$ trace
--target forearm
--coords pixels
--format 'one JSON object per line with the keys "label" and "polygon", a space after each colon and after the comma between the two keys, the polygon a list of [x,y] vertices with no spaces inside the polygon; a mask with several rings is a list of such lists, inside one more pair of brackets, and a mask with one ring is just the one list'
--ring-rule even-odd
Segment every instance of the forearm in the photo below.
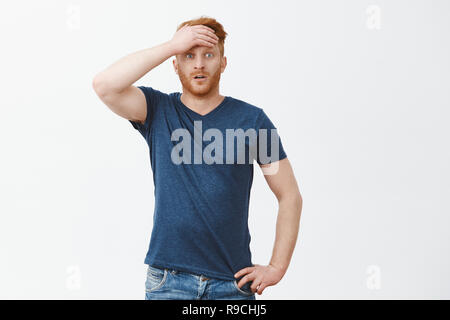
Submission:
{"label": "forearm", "polygon": [[175,54],[170,41],[168,41],[153,47],[141,50],[128,55],[120,59],[108,67],[104,70],[97,74],[94,81],[105,90],[119,92],[129,87],[151,70]]}
{"label": "forearm", "polygon": [[296,244],[299,230],[299,226],[302,207],[302,199],[299,193],[279,200],[279,209],[276,226],[276,233],[275,242],[270,263],[272,265],[279,268],[284,274],[287,270],[289,264]]}

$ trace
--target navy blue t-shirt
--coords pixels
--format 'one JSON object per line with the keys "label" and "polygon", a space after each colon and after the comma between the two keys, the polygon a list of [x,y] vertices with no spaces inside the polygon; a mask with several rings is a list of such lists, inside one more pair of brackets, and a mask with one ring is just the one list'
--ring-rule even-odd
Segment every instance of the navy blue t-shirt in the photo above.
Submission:
{"label": "navy blue t-shirt", "polygon": [[[167,94],[150,87],[139,86],[145,95],[147,104],[147,115],[144,125],[129,120],[145,139],[149,148],[150,161],[153,174],[155,201],[152,232],[145,263],[155,267],[174,269],[223,280],[235,280],[234,273],[246,267],[253,266],[251,259],[250,244],[251,239],[248,228],[248,214],[250,194],[253,178],[253,161],[250,161],[250,147],[255,145],[253,139],[245,138],[245,163],[239,163],[237,156],[238,137],[234,138],[234,145],[228,145],[233,139],[227,138],[227,130],[254,129],[257,134],[255,159],[259,164],[273,162],[277,159],[262,160],[259,155],[260,139],[259,129],[267,129],[267,155],[273,156],[271,146],[271,129],[277,129],[262,109],[240,100],[228,96],[214,109],[205,115],[201,115],[190,109],[180,101],[181,92]],[[281,143],[278,135],[278,160],[286,158],[286,154]],[[213,143],[222,142],[222,149],[216,148],[212,151],[208,146]],[[195,154],[205,154],[214,157],[215,161],[211,164],[211,157],[206,156],[195,159]],[[192,147],[180,150],[181,142]],[[186,133],[190,134],[191,140],[187,139]]]}

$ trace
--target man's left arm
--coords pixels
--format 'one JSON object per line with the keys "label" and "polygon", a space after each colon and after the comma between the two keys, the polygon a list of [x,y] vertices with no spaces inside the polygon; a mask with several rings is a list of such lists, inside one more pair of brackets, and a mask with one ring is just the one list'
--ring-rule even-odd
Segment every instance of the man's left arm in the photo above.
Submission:
{"label": "man's left arm", "polygon": [[280,281],[286,272],[289,264],[296,244],[299,228],[300,219],[303,201],[291,166],[289,160],[286,158],[270,164],[264,164],[260,165],[263,171],[266,180],[270,188],[275,195],[279,203],[279,208],[276,226],[276,234],[274,246],[271,259],[269,265],[265,266],[256,264],[252,267],[248,267],[241,270],[235,274],[235,279],[245,275],[239,282],[237,286],[242,287],[247,281],[253,281],[251,287],[252,291],[261,295],[265,288],[276,284]]}

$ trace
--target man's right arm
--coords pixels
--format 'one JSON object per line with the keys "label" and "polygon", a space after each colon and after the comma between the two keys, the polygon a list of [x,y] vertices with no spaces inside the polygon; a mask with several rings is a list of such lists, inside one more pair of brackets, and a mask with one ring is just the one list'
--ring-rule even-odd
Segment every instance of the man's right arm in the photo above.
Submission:
{"label": "man's right arm", "polygon": [[146,118],[147,113],[146,100],[142,90],[132,85],[138,80],[151,70],[175,54],[175,50],[170,40],[154,47],[141,50],[126,56],[122,58],[95,76],[92,84],[95,91],[99,97],[113,112],[126,119],[135,121],[143,124]]}
{"label": "man's right arm", "polygon": [[147,107],[145,95],[141,90],[132,85],[138,80],[151,70],[172,56],[182,53],[196,45],[200,45],[212,47],[218,42],[218,37],[214,34],[214,30],[208,27],[202,25],[190,26],[185,25],[177,31],[171,40],[151,48],[141,50],[126,56],[122,58],[95,76],[92,84],[95,91],[101,100],[114,112],[123,118],[144,124],[147,116]]}

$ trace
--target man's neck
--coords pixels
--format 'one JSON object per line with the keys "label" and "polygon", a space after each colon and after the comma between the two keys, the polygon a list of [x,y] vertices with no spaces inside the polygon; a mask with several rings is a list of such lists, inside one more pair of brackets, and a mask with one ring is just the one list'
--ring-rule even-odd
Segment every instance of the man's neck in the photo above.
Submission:
{"label": "man's neck", "polygon": [[207,114],[217,107],[223,101],[225,97],[219,94],[219,92],[215,92],[206,96],[201,96],[201,97],[193,95],[188,92],[183,91],[183,92],[180,98],[182,103],[195,112],[201,115]]}

